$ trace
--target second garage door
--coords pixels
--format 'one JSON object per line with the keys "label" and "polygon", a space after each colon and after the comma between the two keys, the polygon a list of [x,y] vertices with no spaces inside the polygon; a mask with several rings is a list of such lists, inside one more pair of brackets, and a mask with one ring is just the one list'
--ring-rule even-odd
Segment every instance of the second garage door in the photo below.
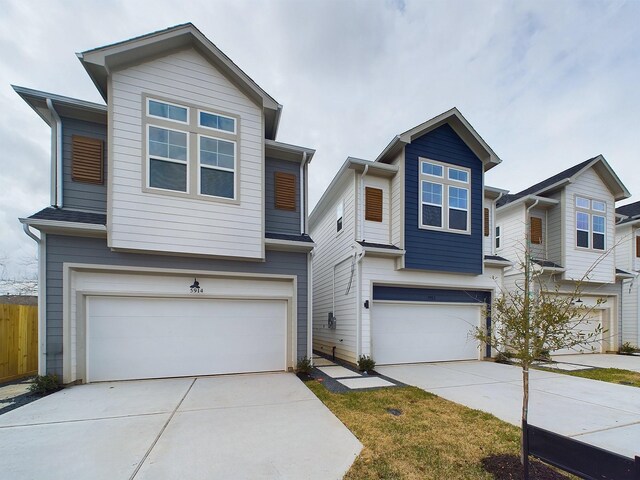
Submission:
{"label": "second garage door", "polygon": [[465,305],[457,304],[407,304],[388,302],[374,302],[372,312],[372,355],[378,364],[392,364],[477,359],[479,355],[479,344],[471,335],[472,328],[480,325],[482,312],[481,306],[474,304]]}
{"label": "second garage door", "polygon": [[287,302],[283,300],[245,300],[193,298],[166,298],[95,296],[87,298],[87,381],[98,381],[153,378],[286,370],[287,314]]}

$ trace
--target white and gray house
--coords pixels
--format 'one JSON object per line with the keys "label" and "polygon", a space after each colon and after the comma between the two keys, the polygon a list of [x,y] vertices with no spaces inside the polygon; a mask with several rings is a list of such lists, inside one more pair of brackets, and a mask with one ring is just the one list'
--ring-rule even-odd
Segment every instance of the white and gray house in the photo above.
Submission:
{"label": "white and gray house", "polygon": [[57,374],[64,383],[285,370],[293,368],[300,357],[311,356],[310,302],[311,298],[310,253],[314,246],[307,228],[307,169],[315,150],[276,141],[282,106],[256,83],[190,23],[77,54],[105,103],[98,104],[16,86],[15,91],[51,128],[51,205],[22,220],[26,233],[38,242],[40,279],[39,374]]}

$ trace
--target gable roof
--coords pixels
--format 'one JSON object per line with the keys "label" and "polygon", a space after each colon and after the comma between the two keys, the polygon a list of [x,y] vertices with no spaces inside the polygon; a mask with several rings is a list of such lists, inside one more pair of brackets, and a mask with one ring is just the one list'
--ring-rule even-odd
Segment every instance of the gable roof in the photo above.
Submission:
{"label": "gable roof", "polygon": [[614,195],[615,200],[621,200],[630,196],[629,192],[602,155],[598,155],[571,167],[529,187],[515,194],[510,194],[501,198],[497,205],[499,207],[506,205],[528,195],[540,195],[547,192],[553,191],[567,184],[572,182],[580,175],[590,168],[594,168],[608,186],[611,191]]}
{"label": "gable roof", "polygon": [[264,110],[265,118],[265,136],[270,139],[275,139],[278,127],[282,106],[258,85],[228,57],[219,49],[191,23],[185,23],[123,41],[85,51],[77,54],[80,61],[96,86],[103,98],[107,101],[107,79],[110,71],[169,51],[182,48],[193,47],[218,69],[229,78],[250,98]]}
{"label": "gable roof", "polygon": [[624,224],[636,221],[640,219],[640,201],[635,202],[616,208],[616,213],[625,217],[620,222],[619,220],[618,225]]}
{"label": "gable roof", "polygon": [[394,159],[396,154],[406,145],[410,143],[415,139],[445,124],[449,124],[463,141],[483,163],[486,171],[502,162],[501,160],[490,147],[475,130],[458,109],[455,107],[403,133],[396,136],[387,146],[375,161],[377,162],[388,163]]}

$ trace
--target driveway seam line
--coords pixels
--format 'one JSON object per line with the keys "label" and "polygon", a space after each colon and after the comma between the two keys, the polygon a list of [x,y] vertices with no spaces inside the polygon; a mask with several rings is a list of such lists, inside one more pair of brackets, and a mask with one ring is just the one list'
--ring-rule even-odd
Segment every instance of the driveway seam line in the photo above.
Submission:
{"label": "driveway seam line", "polygon": [[630,423],[613,426],[611,427],[598,429],[586,432],[579,433],[567,436],[574,438],[577,437],[584,435],[587,435],[597,433],[599,433],[612,430],[619,428],[623,428],[635,425],[640,425],[640,421],[635,421],[637,422],[632,422]]}
{"label": "driveway seam line", "polygon": [[161,415],[166,415],[168,411],[164,412],[140,413],[137,414],[121,415],[102,417],[72,420],[64,420],[48,422],[30,423],[22,424],[4,425],[0,426],[0,430],[3,429],[24,427],[39,426],[62,424],[71,423],[75,423],[106,420],[127,418],[136,417],[148,416]]}
{"label": "driveway seam line", "polygon": [[198,378],[194,378],[191,384],[176,406],[150,446],[132,474],[129,478],[129,480],[133,480],[136,476],[144,463],[157,443],[176,413],[186,397],[189,393]]}
{"label": "driveway seam line", "polygon": [[275,406],[309,402],[314,402],[314,399],[306,399],[302,400],[298,400],[286,402],[270,403],[251,405],[229,406],[211,407],[207,407],[193,408],[181,410],[179,413],[195,412],[199,411],[214,410],[224,410],[228,409],[249,408],[254,408]]}

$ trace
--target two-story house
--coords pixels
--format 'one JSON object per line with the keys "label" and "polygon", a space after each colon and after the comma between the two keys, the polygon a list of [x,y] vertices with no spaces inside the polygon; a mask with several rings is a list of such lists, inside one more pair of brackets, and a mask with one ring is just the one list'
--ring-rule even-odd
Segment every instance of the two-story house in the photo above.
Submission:
{"label": "two-story house", "polygon": [[616,237],[616,265],[621,273],[626,271],[630,273],[629,277],[623,279],[622,290],[621,312],[622,324],[621,339],[623,343],[628,342],[634,346],[640,345],[640,319],[638,277],[640,270],[640,201],[616,208],[618,220],[615,227]]}
{"label": "two-story house", "polygon": [[15,90],[51,128],[51,206],[22,220],[26,232],[39,243],[40,278],[39,373],[59,374],[64,383],[228,373],[287,370],[311,353],[309,304],[311,284],[308,274],[313,243],[307,233],[307,167],[315,151],[275,140],[283,108],[190,23],[77,54],[79,59],[105,101],[103,105],[14,86]]}
{"label": "two-story house", "polygon": [[485,186],[484,173],[500,163],[500,159],[458,111],[454,108],[394,138],[374,162],[348,157],[309,217],[311,235],[317,243],[313,256],[313,345],[315,350],[355,363],[360,355],[370,355],[380,364],[386,364],[483,358],[491,353],[470,336],[474,326],[485,326],[484,309],[501,284],[502,269],[511,263],[496,255],[494,232],[495,201],[506,192]]}
{"label": "two-story house", "polygon": [[[580,295],[578,301],[587,306],[596,307],[587,321],[576,327],[582,331],[594,330],[600,324],[605,331],[595,344],[552,352],[558,354],[594,350],[600,352],[616,350],[619,345],[621,315],[620,300],[622,280],[630,275],[616,268],[615,247],[615,202],[630,197],[629,193],[603,156],[599,155],[552,176],[518,193],[506,195],[499,200],[496,215],[496,253],[514,262],[514,266],[504,272],[504,289],[509,290],[522,287],[524,282],[523,267],[527,245],[536,271],[536,278],[533,289],[567,294],[579,287]],[[598,306],[598,299],[606,302]]]}

